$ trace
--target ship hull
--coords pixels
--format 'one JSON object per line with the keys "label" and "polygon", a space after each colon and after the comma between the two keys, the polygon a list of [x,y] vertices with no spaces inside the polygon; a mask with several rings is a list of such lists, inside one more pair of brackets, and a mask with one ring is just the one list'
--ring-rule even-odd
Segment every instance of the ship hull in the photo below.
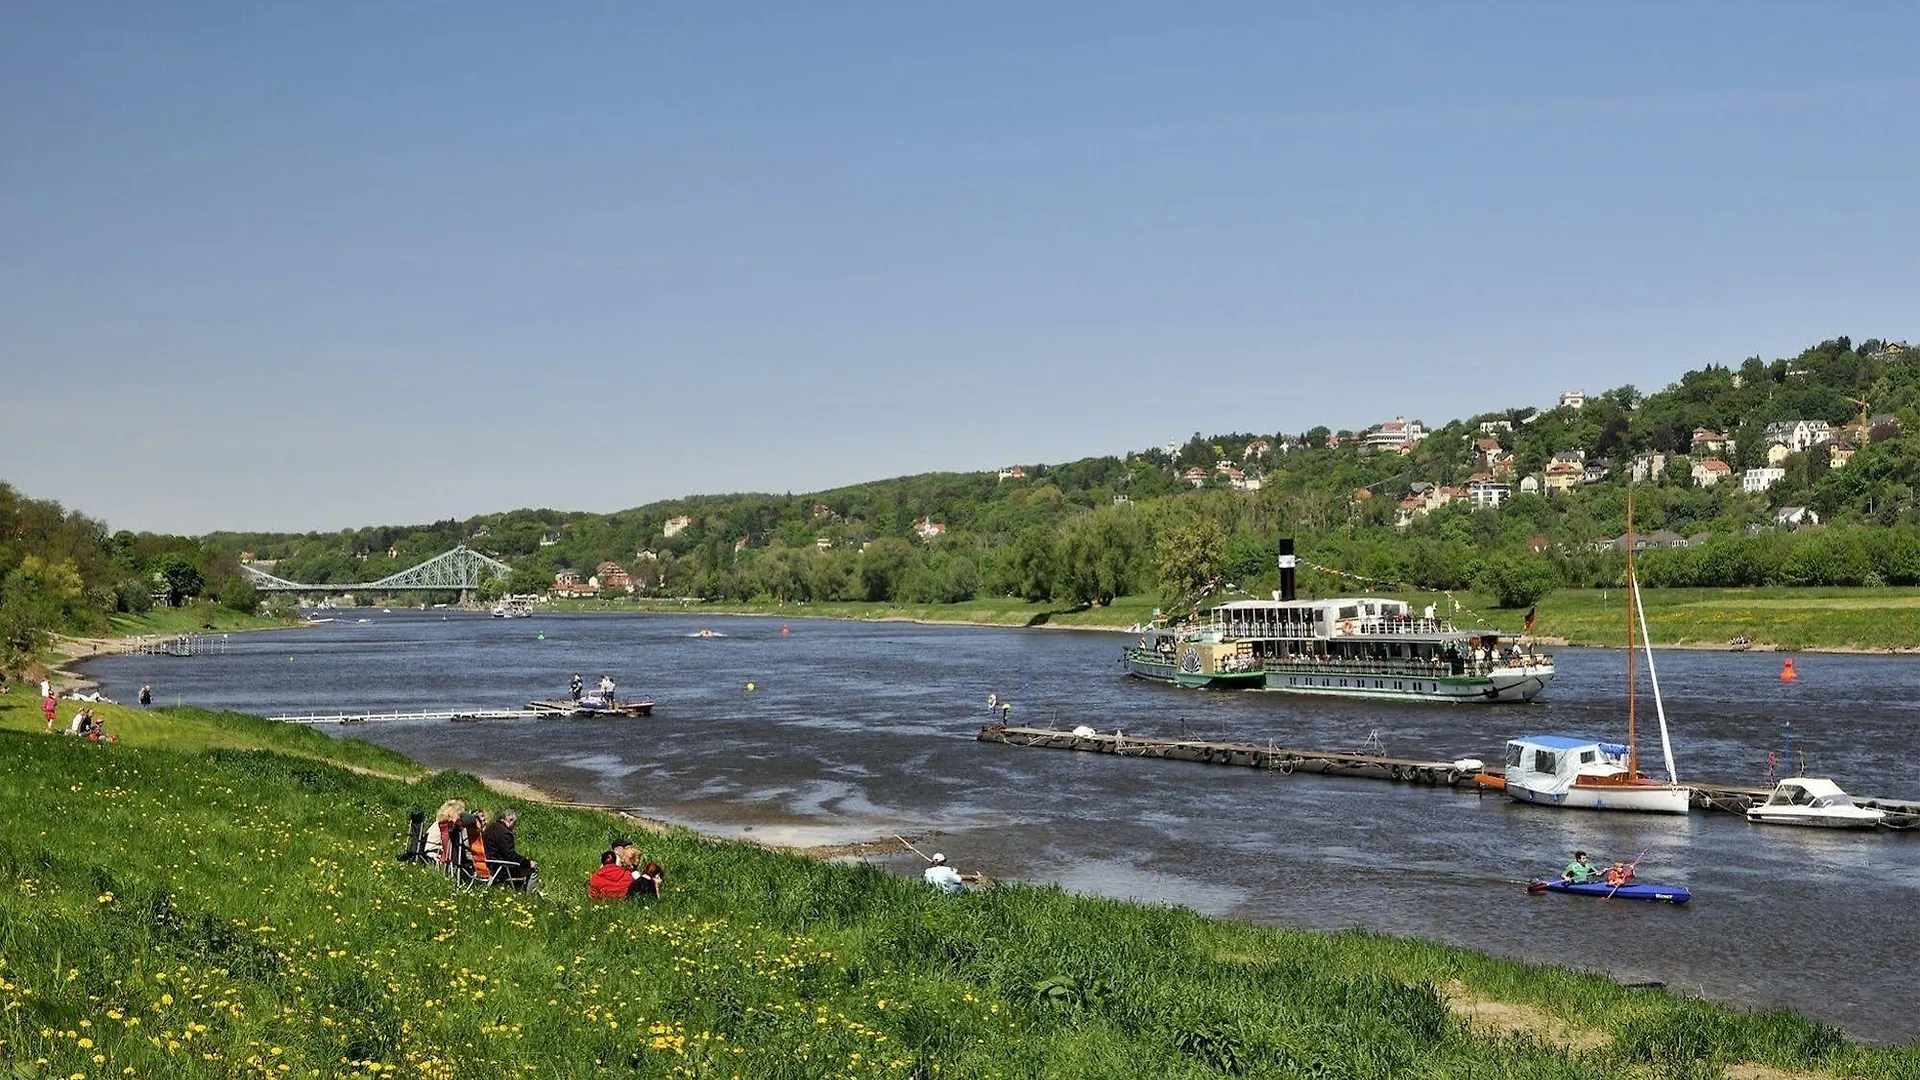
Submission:
{"label": "ship hull", "polygon": [[1336,670],[1320,671],[1270,670],[1266,673],[1264,688],[1275,692],[1390,700],[1434,700],[1464,703],[1504,703],[1533,701],[1552,680],[1554,673],[1552,667],[1500,669],[1486,676],[1433,675],[1425,670],[1401,674],[1345,673]]}

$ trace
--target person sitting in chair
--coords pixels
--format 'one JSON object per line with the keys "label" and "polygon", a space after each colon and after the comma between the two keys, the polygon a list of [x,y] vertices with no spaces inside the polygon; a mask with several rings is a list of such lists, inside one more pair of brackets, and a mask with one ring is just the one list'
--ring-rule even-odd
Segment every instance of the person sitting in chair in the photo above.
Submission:
{"label": "person sitting in chair", "polygon": [[517,852],[515,830],[517,823],[517,811],[510,808],[499,812],[497,818],[483,830],[483,847],[486,861],[510,887],[524,891],[532,874],[538,868],[536,863]]}

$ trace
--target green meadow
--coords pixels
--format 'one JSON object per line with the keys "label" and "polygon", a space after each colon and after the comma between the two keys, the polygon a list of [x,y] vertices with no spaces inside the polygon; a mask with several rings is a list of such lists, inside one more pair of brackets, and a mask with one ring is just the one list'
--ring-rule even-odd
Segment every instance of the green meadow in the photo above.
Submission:
{"label": "green meadow", "polygon": [[456,795],[492,809],[507,805],[472,776],[428,773],[383,749],[233,714],[103,707],[115,745],[44,734],[36,700],[17,692],[0,697],[0,1055],[0,1077],[509,1077],[1456,1077],[1582,1080],[1601,1075],[1680,1078],[1824,1076],[1920,1078],[1920,1049],[1863,1047],[1824,1025],[1781,1012],[1748,1013],[1579,973],[1359,932],[1326,935],[1224,923],[1178,909],[1074,897],[1052,887],[1000,886],[952,898],[868,865],[840,865],[680,831],[638,833],[647,855],[669,868],[666,895],[655,903],[590,904],[582,885],[610,836],[633,826],[595,810],[522,805],[521,846],[540,860],[546,896],[456,887],[434,871],[399,862],[408,811]]}
{"label": "green meadow", "polygon": [[[1920,649],[1920,588],[1643,588],[1648,626],[1656,644],[1724,648],[1741,636],[1758,648],[1883,650]],[[777,604],[574,601],[556,605],[558,610],[640,611],[697,614],[747,614],[791,618],[814,617],[1104,629],[1120,629],[1150,620],[1157,601],[1149,595],[1118,597],[1112,605],[1089,608],[1047,603],[981,599],[954,604],[820,603]],[[1566,638],[1575,645],[1621,646],[1625,641],[1625,610],[1621,590],[1559,589],[1539,601],[1534,633]],[[1454,616],[1462,627],[1487,626],[1511,633],[1521,632],[1524,611],[1494,608],[1492,597],[1465,591],[1453,597],[1437,594],[1401,594],[1419,609],[1431,603],[1450,613],[1456,596],[1465,609]]]}

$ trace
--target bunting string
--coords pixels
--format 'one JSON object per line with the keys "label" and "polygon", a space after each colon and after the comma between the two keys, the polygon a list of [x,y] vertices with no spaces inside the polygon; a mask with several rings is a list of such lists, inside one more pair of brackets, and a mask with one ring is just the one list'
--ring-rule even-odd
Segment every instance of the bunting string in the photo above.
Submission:
{"label": "bunting string", "polygon": [[1439,593],[1450,602],[1456,615],[1464,615],[1479,626],[1492,630],[1501,630],[1483,615],[1467,606],[1450,590],[1443,589],[1435,590],[1422,588],[1409,583],[1375,578],[1318,564],[1298,556],[1296,562],[1301,566],[1336,578],[1376,587],[1388,592]]}

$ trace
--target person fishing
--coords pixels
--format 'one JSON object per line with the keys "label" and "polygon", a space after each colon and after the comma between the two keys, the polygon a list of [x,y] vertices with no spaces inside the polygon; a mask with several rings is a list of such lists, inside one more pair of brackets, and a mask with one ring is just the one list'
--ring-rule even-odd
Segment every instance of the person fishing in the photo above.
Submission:
{"label": "person fishing", "polygon": [[1600,874],[1600,869],[1590,863],[1588,853],[1584,851],[1575,851],[1573,860],[1563,869],[1562,880],[1572,884],[1587,884],[1596,881]]}
{"label": "person fishing", "polygon": [[574,672],[571,677],[570,684],[570,691],[572,700],[578,702],[582,696],[584,685],[582,677],[579,672]]}

